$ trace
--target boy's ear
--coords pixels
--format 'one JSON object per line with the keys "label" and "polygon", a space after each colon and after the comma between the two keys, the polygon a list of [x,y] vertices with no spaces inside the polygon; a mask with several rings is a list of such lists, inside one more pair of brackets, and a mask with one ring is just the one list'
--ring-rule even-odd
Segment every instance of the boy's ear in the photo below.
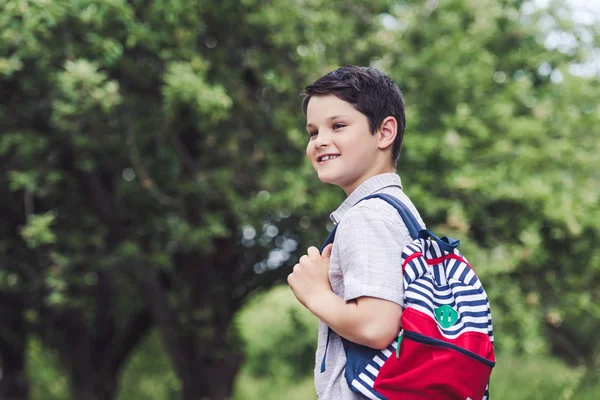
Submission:
{"label": "boy's ear", "polygon": [[380,126],[379,133],[379,142],[378,147],[383,150],[393,145],[396,138],[398,125],[396,119],[391,116],[387,116],[382,122]]}

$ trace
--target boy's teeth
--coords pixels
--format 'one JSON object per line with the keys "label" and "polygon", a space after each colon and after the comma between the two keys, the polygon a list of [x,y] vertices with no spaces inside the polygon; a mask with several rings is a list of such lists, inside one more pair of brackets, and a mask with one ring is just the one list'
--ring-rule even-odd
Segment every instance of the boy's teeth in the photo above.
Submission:
{"label": "boy's teeth", "polygon": [[328,155],[323,157],[322,156],[321,161],[325,161],[336,158],[339,156],[337,155],[332,155],[330,156]]}

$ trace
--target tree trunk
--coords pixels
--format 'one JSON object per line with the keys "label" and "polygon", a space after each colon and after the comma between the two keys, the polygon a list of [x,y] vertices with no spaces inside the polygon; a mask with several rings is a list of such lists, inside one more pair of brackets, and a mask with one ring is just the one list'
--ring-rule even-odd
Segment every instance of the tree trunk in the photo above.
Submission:
{"label": "tree trunk", "polygon": [[[133,268],[134,272],[143,289],[148,300],[151,304],[153,319],[160,332],[164,347],[169,356],[175,372],[181,383],[181,400],[226,400],[231,398],[234,381],[244,359],[242,349],[230,344],[231,336],[229,329],[233,313],[223,313],[218,316],[218,322],[210,318],[202,323],[197,321],[193,326],[189,324],[181,324],[177,316],[179,310],[171,306],[168,301],[167,290],[162,287],[156,273],[152,271],[140,271]],[[219,299],[212,300],[217,304]]]}
{"label": "tree trunk", "polygon": [[29,400],[29,395],[28,380],[23,360],[19,360],[23,357],[12,358],[16,350],[9,354],[2,349],[2,356],[0,383],[0,399],[5,400]]}
{"label": "tree trunk", "polygon": [[3,307],[0,313],[2,324],[0,328],[0,399],[5,400],[29,400],[29,389],[26,362],[26,357],[27,341],[25,323],[22,310],[21,308]]}
{"label": "tree trunk", "polygon": [[105,374],[99,374],[96,372],[81,374],[72,373],[70,376],[79,375],[77,379],[72,378],[71,381],[70,386],[72,398],[76,400],[112,400],[116,398],[117,384],[115,374],[103,375]]}
{"label": "tree trunk", "polygon": [[[125,328],[120,330],[106,329],[97,325],[92,329],[88,326],[83,315],[78,310],[71,310],[58,315],[47,317],[55,325],[43,331],[45,335],[44,342],[58,351],[63,365],[69,374],[70,391],[74,400],[112,400],[116,398],[120,371],[131,353],[149,330],[151,323],[150,313],[146,310],[141,310],[132,316]],[[105,326],[117,324],[112,318],[107,315],[96,323],[102,322]]]}
{"label": "tree trunk", "polygon": [[[223,360],[219,361],[208,359],[212,357],[195,357],[190,354],[187,360],[189,366],[188,373],[183,375],[179,375],[181,382],[181,389],[180,400],[227,400],[232,398],[234,382],[236,376],[242,363],[242,357],[233,355]],[[219,353],[219,349],[213,349],[213,352]]]}

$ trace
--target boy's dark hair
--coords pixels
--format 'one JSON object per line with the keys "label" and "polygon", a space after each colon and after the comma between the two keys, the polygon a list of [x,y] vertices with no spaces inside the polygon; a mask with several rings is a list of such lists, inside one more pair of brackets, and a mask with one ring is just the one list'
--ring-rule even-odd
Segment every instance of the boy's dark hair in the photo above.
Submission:
{"label": "boy's dark hair", "polygon": [[374,68],[354,66],[350,65],[342,67],[325,75],[306,87],[302,92],[303,100],[302,105],[304,113],[306,114],[309,101],[314,96],[333,95],[353,105],[356,109],[367,117],[372,134],[374,134],[386,117],[393,116],[397,120],[398,126],[397,136],[394,142],[392,152],[392,160],[394,164],[398,158],[402,145],[406,123],[403,96],[397,85],[384,73]]}

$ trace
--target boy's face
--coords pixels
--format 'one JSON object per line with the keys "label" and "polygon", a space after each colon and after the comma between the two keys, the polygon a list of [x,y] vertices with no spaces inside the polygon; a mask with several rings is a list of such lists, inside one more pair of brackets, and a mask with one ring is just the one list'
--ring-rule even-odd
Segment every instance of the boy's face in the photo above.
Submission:
{"label": "boy's face", "polygon": [[381,156],[378,145],[379,134],[372,135],[369,126],[367,117],[356,109],[349,103],[333,95],[313,96],[308,103],[307,112],[307,129],[310,139],[306,150],[306,154],[316,171],[320,181],[340,186],[348,195],[365,180],[381,172]]}

